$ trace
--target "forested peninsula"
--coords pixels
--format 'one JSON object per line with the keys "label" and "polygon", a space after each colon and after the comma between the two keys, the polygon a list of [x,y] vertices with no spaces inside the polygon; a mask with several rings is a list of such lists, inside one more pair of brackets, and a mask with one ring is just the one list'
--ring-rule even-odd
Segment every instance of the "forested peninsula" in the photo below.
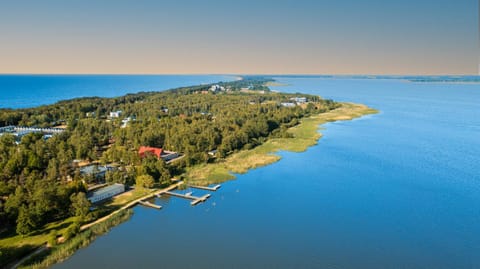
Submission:
{"label": "forested peninsula", "polygon": [[[232,173],[243,173],[250,169],[277,161],[281,157],[271,154],[279,150],[304,151],[321,137],[317,125],[330,121],[345,120],[377,112],[365,106],[326,100],[314,95],[272,92],[267,86],[274,81],[266,77],[248,76],[236,81],[178,88],[162,92],[142,92],[115,98],[80,98],[29,109],[0,109],[0,268],[9,265],[48,242],[52,256],[58,255],[57,261],[88,242],[97,234],[106,231],[108,227],[96,227],[80,233],[82,225],[92,222],[153,191],[167,187],[176,179],[199,185],[206,185],[232,179]],[[90,191],[113,184],[124,185],[127,191],[117,197],[98,203],[89,196]],[[117,216],[118,220],[109,221],[112,226],[129,217],[128,213]],[[67,251],[64,246],[77,243]]]}

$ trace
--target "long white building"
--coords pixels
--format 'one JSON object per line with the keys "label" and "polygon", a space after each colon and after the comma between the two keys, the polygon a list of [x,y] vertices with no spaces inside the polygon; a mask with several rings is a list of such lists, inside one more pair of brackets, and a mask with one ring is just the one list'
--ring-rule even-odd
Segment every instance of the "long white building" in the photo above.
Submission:
{"label": "long white building", "polygon": [[122,184],[117,183],[112,185],[111,185],[97,190],[92,192],[89,194],[87,199],[92,203],[94,203],[111,198],[118,194],[125,192],[125,186]]}

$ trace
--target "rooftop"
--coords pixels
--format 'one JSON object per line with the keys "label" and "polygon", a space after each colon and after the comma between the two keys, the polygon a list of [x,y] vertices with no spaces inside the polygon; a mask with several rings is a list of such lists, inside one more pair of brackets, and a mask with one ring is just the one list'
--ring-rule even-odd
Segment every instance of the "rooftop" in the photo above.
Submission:
{"label": "rooftop", "polygon": [[[108,166],[93,165],[90,165],[82,167],[81,166],[80,171],[81,173],[86,174],[102,173],[112,169],[112,167]],[[97,169],[97,171],[94,170]]]}
{"label": "rooftop", "polygon": [[115,184],[102,188],[99,189],[92,192],[88,195],[88,197],[97,196],[107,193],[112,192],[110,191],[115,190],[119,188],[124,188],[124,185],[119,183],[115,183]]}
{"label": "rooftop", "polygon": [[154,155],[158,158],[160,158],[163,153],[163,150],[160,148],[151,147],[145,146],[141,146],[138,152],[141,157],[144,157],[146,153],[149,153]]}

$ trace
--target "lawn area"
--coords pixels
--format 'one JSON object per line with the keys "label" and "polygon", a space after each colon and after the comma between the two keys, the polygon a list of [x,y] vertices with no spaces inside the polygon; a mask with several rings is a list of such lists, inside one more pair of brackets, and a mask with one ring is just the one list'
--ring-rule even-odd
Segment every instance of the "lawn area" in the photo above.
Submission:
{"label": "lawn area", "polygon": [[105,202],[105,206],[118,208],[124,205],[141,197],[151,193],[155,191],[154,189],[136,188],[134,189],[126,192],[116,196],[110,201],[106,203]]}
{"label": "lawn area", "polygon": [[281,157],[273,153],[282,150],[296,152],[306,151],[308,147],[315,145],[322,135],[318,131],[321,124],[328,122],[340,120],[350,120],[365,115],[379,112],[364,105],[348,103],[342,103],[342,106],[334,110],[309,117],[302,120],[300,124],[289,129],[288,132],[292,134],[294,138],[276,138],[270,139],[263,144],[253,149],[241,151],[233,154],[229,156],[224,160],[215,163],[205,164],[193,167],[187,170],[185,177],[189,183],[200,185],[205,185],[219,183],[236,178],[232,173],[246,173],[248,170],[267,165],[278,161]]}

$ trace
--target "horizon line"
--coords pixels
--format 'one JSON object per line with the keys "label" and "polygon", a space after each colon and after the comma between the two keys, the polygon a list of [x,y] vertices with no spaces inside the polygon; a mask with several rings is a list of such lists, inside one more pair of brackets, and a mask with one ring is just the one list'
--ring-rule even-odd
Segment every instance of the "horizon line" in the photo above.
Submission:
{"label": "horizon line", "polygon": [[423,76],[427,77],[438,76],[473,76],[480,77],[480,74],[450,74],[446,73],[438,74],[367,74],[356,73],[342,74],[314,73],[0,73],[0,76],[9,75],[70,75],[74,76],[91,75],[95,75],[104,76],[108,75],[113,76],[160,76],[172,75],[181,76],[196,76],[194,75],[203,76],[389,76],[393,77],[406,76]]}

